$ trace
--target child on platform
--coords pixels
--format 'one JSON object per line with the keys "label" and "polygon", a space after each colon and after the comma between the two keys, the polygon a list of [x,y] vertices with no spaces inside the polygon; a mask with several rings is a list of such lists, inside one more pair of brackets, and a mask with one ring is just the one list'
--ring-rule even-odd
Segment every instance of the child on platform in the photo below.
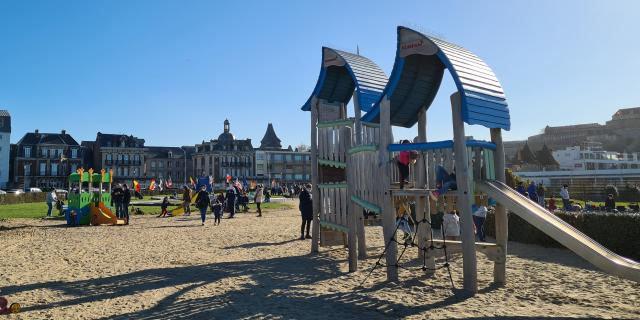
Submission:
{"label": "child on platform", "polygon": [[[409,165],[411,161],[411,155],[410,151],[400,151],[397,161],[397,165],[399,170],[400,176],[400,189],[403,189],[405,184],[409,182],[407,180],[409,173]],[[409,140],[402,140],[401,144],[410,144]]]}

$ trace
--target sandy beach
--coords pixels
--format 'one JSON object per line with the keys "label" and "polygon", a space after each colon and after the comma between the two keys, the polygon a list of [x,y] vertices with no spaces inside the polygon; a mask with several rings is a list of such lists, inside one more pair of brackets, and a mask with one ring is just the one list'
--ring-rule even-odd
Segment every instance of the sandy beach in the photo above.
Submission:
{"label": "sandy beach", "polygon": [[[201,227],[199,217],[156,218],[152,216],[134,216],[130,226],[120,227],[109,226],[68,228],[55,220],[20,220],[0,221],[0,237],[4,255],[0,262],[0,295],[22,304],[23,313],[0,317],[8,319],[258,319],[266,318],[329,319],[459,318],[464,319],[493,318],[509,319],[538,318],[640,318],[640,285],[601,273],[568,250],[510,243],[508,262],[508,284],[504,287],[492,286],[492,264],[480,253],[478,265],[480,293],[468,299],[452,288],[445,270],[439,270],[434,278],[427,278],[417,270],[400,270],[400,283],[384,283],[384,269],[380,268],[360,287],[383,248],[381,227],[368,227],[369,260],[361,262],[359,272],[347,273],[346,250],[340,247],[322,248],[320,255],[310,255],[310,240],[299,241],[299,212],[292,210],[268,211],[263,218],[257,218],[254,213],[238,215],[236,219],[223,220],[222,226],[213,226],[213,220]],[[451,269],[455,287],[461,287],[462,258],[455,256]],[[417,253],[413,250],[405,255],[413,259]]]}

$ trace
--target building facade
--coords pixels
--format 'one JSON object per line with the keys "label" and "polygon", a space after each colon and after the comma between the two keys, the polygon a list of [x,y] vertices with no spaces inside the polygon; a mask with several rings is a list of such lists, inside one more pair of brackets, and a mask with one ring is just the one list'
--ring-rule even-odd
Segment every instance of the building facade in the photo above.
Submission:
{"label": "building facade", "polygon": [[622,152],[636,152],[640,151],[640,107],[634,108],[619,109],[605,125],[594,123],[553,127],[547,126],[541,134],[535,135],[528,138],[528,143],[532,150],[539,150],[545,144],[553,150],[558,150],[581,145],[586,142],[594,142],[601,143],[606,150]]}
{"label": "building facade", "polygon": [[640,168],[640,153],[620,153],[612,151],[605,151],[601,144],[593,143],[589,143],[581,146],[568,147],[563,150],[553,151],[553,156],[559,164],[560,170],[580,171],[585,170],[606,170],[629,169],[636,169]]}
{"label": "building facade", "polygon": [[9,112],[6,110],[0,110],[0,188],[7,188],[9,181],[10,165],[11,143],[10,145],[11,127],[11,118]]}
{"label": "building facade", "polygon": [[193,177],[209,176],[213,177],[216,183],[223,181],[227,175],[234,177],[251,179],[254,175],[254,153],[251,139],[236,139],[234,135],[230,132],[230,122],[225,119],[223,131],[216,140],[204,141],[200,144],[196,144],[192,159],[193,172],[192,173]]}
{"label": "building facade", "polygon": [[281,141],[276,135],[271,123],[269,123],[266,131],[259,148],[255,150],[255,164],[256,182],[269,185],[273,182],[277,184],[297,184],[309,182],[311,179],[311,167],[310,152],[307,150],[293,150],[290,145],[286,150],[281,147]]}
{"label": "building facade", "polygon": [[190,154],[188,154],[186,149],[179,147],[164,147],[148,146],[145,155],[145,169],[144,180],[156,179],[158,183],[162,180],[164,182],[172,181],[174,188],[185,183],[189,180],[188,167],[187,167]]}
{"label": "building facade", "polygon": [[82,143],[88,146],[92,145],[93,160],[92,167],[96,170],[104,169],[107,171],[113,169],[114,180],[125,182],[130,184],[133,179],[139,179],[144,177],[145,169],[145,155],[148,149],[144,146],[145,140],[130,135],[118,134],[105,134],[98,131],[95,142],[91,143]]}
{"label": "building facade", "polygon": [[35,132],[25,134],[16,145],[16,151],[14,163],[14,186],[21,188],[39,187],[44,188],[65,188],[67,185],[67,178],[69,174],[76,171],[76,169],[82,166],[83,155],[81,146],[64,130],[59,133],[41,133],[36,128]]}

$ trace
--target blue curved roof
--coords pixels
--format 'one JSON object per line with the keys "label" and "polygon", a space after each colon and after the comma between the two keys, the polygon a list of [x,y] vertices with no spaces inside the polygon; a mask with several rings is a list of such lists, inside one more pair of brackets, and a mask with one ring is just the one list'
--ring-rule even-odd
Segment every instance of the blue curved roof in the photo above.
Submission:
{"label": "blue curved roof", "polygon": [[396,126],[411,127],[418,121],[418,113],[421,107],[429,108],[439,88],[445,69],[449,71],[461,95],[462,109],[462,118],[466,123],[482,125],[489,128],[500,128],[510,130],[510,119],[508,106],[504,92],[498,79],[488,65],[476,55],[464,48],[440,39],[400,26],[398,30],[398,37],[396,57],[390,79],[380,99],[374,106],[362,119],[369,122],[379,122],[379,104],[385,95],[390,98],[391,108],[391,124]]}
{"label": "blue curved roof", "polygon": [[352,96],[354,90],[357,90],[359,104],[361,109],[365,112],[370,111],[375,103],[379,101],[388,79],[386,75],[380,68],[380,67],[367,58],[362,56],[339,50],[323,47],[322,59],[322,63],[319,77],[313,92],[311,96],[302,107],[301,109],[305,111],[311,111],[311,100],[313,96],[332,102],[348,103]]}

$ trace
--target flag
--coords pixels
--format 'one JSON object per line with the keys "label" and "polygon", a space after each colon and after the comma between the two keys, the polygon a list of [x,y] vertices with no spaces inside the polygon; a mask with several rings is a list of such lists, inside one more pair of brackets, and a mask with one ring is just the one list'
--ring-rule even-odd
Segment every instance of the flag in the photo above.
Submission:
{"label": "flag", "polygon": [[272,179],[271,183],[271,187],[275,187],[276,186],[276,182],[275,179]]}
{"label": "flag", "polygon": [[190,176],[190,178],[189,176],[190,182],[193,188],[194,186],[195,188],[196,184],[193,178]]}
{"label": "flag", "polygon": [[151,179],[148,189],[152,191],[156,189],[156,183],[155,179]]}
{"label": "flag", "polygon": [[136,192],[140,192],[141,187],[140,186],[139,182],[137,180],[133,180],[133,183],[134,189]]}
{"label": "flag", "polygon": [[238,179],[237,178],[234,182],[234,186],[238,188],[239,190],[243,190],[243,186],[242,185]]}
{"label": "flag", "polygon": [[166,182],[166,187],[168,188],[172,188],[173,185],[171,177],[169,177],[169,178]]}
{"label": "flag", "polygon": [[227,174],[226,177],[226,182],[229,183],[231,182],[232,177],[231,176]]}
{"label": "flag", "polygon": [[213,186],[214,182],[214,180],[213,176],[209,176],[209,185]]}
{"label": "flag", "polygon": [[242,183],[244,188],[247,188],[248,187],[248,183],[247,182],[246,176],[243,177],[243,181]]}
{"label": "flag", "polygon": [[164,187],[164,183],[162,179],[160,179],[160,182],[158,186],[159,187],[159,191],[163,191]]}

